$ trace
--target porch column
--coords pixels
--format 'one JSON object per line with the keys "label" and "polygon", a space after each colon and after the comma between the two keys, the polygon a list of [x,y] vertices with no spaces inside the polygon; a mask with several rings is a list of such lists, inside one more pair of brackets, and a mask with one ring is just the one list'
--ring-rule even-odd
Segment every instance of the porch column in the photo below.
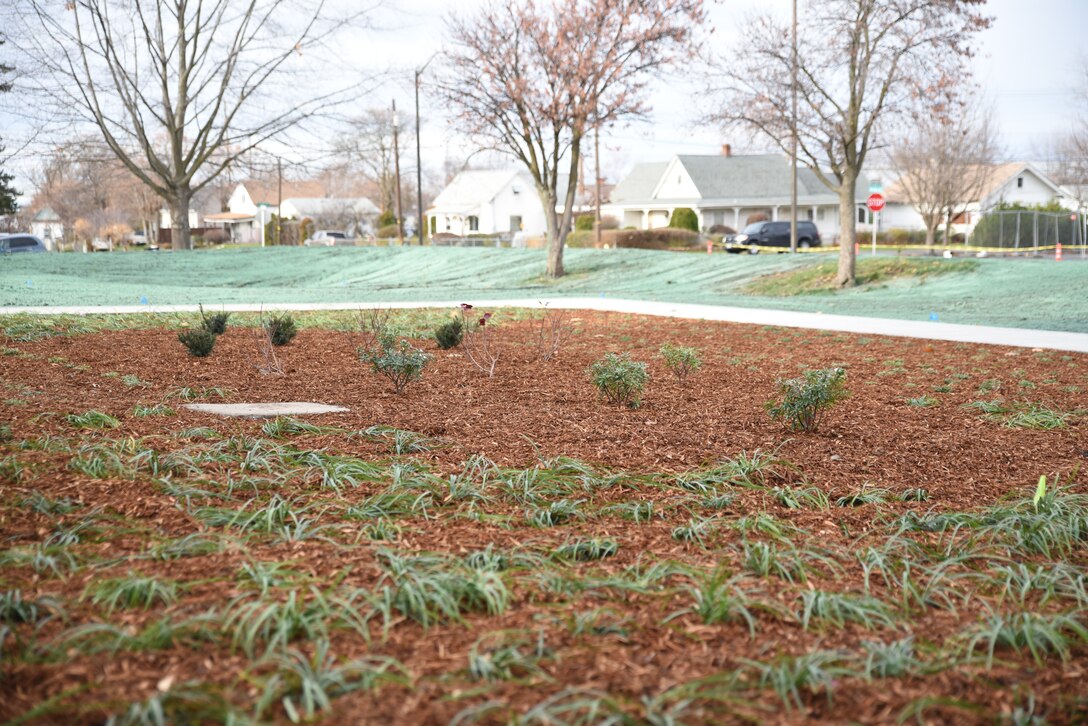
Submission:
{"label": "porch column", "polygon": [[741,209],[740,207],[733,207],[734,217],[734,223],[733,227],[735,231],[740,232],[740,224],[739,220]]}
{"label": "porch column", "polygon": [[641,230],[649,230],[649,209],[642,209],[642,219]]}
{"label": "porch column", "polygon": [[779,212],[779,206],[773,206],[772,215],[772,221],[778,221],[780,217]]}

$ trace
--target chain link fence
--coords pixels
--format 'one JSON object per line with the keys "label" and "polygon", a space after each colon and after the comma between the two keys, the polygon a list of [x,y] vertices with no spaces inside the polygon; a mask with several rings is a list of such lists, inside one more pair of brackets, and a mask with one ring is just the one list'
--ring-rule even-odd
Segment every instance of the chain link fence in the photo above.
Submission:
{"label": "chain link fence", "polygon": [[1053,250],[1059,243],[1065,248],[1074,249],[1079,248],[1081,255],[1085,252],[1085,222],[1081,215],[1027,210],[995,210],[985,214],[979,221],[970,237],[969,244],[973,247],[997,249],[1032,253]]}

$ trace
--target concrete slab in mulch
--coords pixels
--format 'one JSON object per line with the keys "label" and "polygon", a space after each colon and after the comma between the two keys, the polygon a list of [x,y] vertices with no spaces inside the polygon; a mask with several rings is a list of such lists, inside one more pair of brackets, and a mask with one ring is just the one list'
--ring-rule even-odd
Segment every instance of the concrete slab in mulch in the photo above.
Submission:
{"label": "concrete slab in mulch", "polygon": [[226,417],[253,418],[271,418],[279,416],[294,416],[341,412],[350,410],[344,407],[308,402],[269,402],[264,403],[214,404],[209,403],[185,404],[184,407],[196,411],[210,413]]}

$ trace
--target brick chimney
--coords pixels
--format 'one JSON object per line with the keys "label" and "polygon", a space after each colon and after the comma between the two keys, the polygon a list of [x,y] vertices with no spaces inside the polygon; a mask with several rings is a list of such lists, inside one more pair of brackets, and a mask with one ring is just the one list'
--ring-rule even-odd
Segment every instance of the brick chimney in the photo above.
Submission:
{"label": "brick chimney", "polygon": [[721,155],[727,157],[731,157],[731,144],[723,144],[721,147]]}

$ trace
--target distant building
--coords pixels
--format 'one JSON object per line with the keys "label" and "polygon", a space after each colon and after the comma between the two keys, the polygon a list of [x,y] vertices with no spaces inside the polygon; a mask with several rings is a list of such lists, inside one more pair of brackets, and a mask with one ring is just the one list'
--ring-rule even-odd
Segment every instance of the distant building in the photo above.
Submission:
{"label": "distant building", "polygon": [[[1079,205],[1069,192],[1061,188],[1041,170],[1029,162],[1013,162],[993,166],[986,184],[976,198],[960,200],[958,205],[962,212],[953,222],[953,233],[971,232],[985,213],[1002,203],[1030,206],[1045,205],[1056,199],[1069,209],[1077,209]],[[881,229],[925,230],[923,219],[911,202],[903,186],[898,182],[892,182],[884,192],[887,204],[881,218]],[[937,229],[944,230],[943,223]]]}
{"label": "distant building", "polygon": [[62,220],[51,207],[45,206],[33,218],[31,222],[31,234],[43,240],[47,248],[51,251],[55,251],[59,242],[63,241],[64,227]]}
{"label": "distant building", "polygon": [[460,236],[479,234],[483,235],[522,232],[534,235],[543,234],[546,227],[543,206],[531,176],[524,170],[472,170],[460,172],[438,195],[427,213],[430,234],[450,234]]}
{"label": "distant building", "polygon": [[[733,155],[727,144],[719,155],[677,155],[667,162],[639,164],[612,189],[611,203],[604,207],[603,214],[618,217],[622,228],[651,229],[668,226],[672,213],[679,208],[690,208],[696,213],[700,229],[706,231],[719,226],[738,231],[754,221],[789,219],[791,200],[791,172],[789,156],[775,154]],[[839,233],[839,198],[822,183],[814,172],[802,166],[798,170],[798,219],[813,221],[828,241]],[[868,181],[864,178],[858,180],[855,213],[859,222],[865,225],[869,220],[865,201],[868,195]]]}
{"label": "distant building", "polygon": [[[319,181],[285,181],[280,185],[274,182],[261,182],[249,180],[238,184],[228,201],[228,211],[204,216],[206,224],[227,229],[232,240],[243,243],[255,243],[260,241],[262,228],[276,215],[286,219],[311,218],[318,227],[341,229],[351,234],[361,234],[371,231],[379,211],[372,201],[363,197],[334,197],[329,195],[325,186]],[[282,215],[280,205],[282,195]]]}

